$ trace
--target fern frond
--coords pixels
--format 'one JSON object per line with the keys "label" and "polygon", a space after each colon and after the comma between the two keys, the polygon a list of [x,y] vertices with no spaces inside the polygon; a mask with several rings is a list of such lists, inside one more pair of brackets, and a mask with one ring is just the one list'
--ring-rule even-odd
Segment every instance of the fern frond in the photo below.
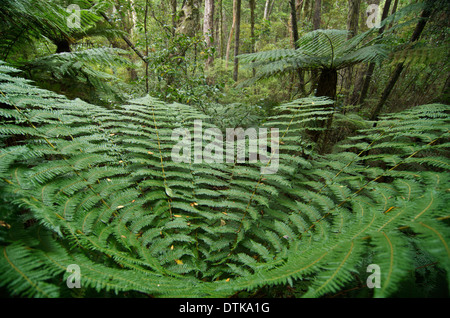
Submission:
{"label": "fern frond", "polygon": [[[171,153],[178,140],[172,140],[172,132],[178,128],[194,137],[194,120],[201,118],[205,128],[217,128],[205,114],[186,105],[166,103],[148,96],[130,101],[117,109],[107,109],[78,100],[72,100],[33,86],[27,81],[13,76],[15,71],[0,62],[1,142],[0,162],[1,198],[0,219],[11,227],[1,226],[0,283],[14,295],[57,297],[66,293],[64,272],[69,264],[77,264],[81,267],[82,285],[91,290],[122,292],[133,291],[159,297],[227,297],[240,291],[301,281],[306,297],[320,297],[335,292],[351,283],[353,276],[369,259],[380,266],[382,287],[374,296],[387,297],[395,293],[411,262],[410,244],[421,248],[437,260],[439,265],[448,272],[448,244],[446,214],[448,179],[448,106],[439,104],[418,106],[403,112],[384,116],[376,127],[357,118],[361,131],[343,141],[335,154],[320,155],[309,149],[307,135],[316,119],[327,117],[327,98],[305,98],[278,106],[275,114],[266,120],[264,128],[279,128],[279,168],[275,174],[262,174],[261,169],[266,163],[237,162],[236,151],[227,163],[196,161],[194,142],[188,145],[189,154],[184,161],[173,160]],[[343,45],[356,46],[340,39],[345,33],[327,33]],[[22,221],[38,223],[29,228],[23,228]],[[268,150],[265,157],[273,159],[274,151]],[[330,52],[322,41],[324,55]]]}

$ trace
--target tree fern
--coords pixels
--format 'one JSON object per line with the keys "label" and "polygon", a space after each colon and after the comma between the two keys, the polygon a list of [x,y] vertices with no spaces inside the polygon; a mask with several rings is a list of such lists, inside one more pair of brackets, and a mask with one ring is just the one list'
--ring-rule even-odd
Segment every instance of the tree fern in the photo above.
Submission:
{"label": "tree fern", "polygon": [[266,122],[263,127],[279,129],[280,168],[276,174],[261,174],[262,163],[240,163],[236,159],[219,163],[195,162],[195,143],[191,143],[190,162],[172,161],[171,151],[177,142],[171,135],[176,128],[190,133],[193,142],[195,134],[194,120],[201,119],[204,129],[215,127],[212,119],[190,106],[164,103],[148,96],[130,101],[116,109],[107,109],[78,100],[73,100],[33,86],[28,81],[14,76],[15,70],[2,63],[0,69],[1,135],[0,172],[2,180],[0,219],[6,225],[0,227],[2,253],[0,259],[0,282],[11,294],[32,297],[56,297],[67,294],[67,265],[77,264],[81,271],[81,285],[87,290],[121,292],[132,291],[159,297],[227,297],[244,290],[253,290],[266,286],[302,282],[306,297],[318,297],[336,292],[353,281],[353,274],[361,272],[366,259],[371,259],[381,267],[381,288],[374,295],[387,297],[396,291],[400,281],[411,269],[412,243],[436,258],[438,265],[449,273],[446,205],[448,182],[448,106],[438,104],[420,106],[404,112],[385,116],[375,128],[369,124],[356,135],[340,143],[338,151],[328,155],[319,155],[309,149],[310,144],[306,139],[313,120],[329,113],[327,98],[305,98],[277,107],[277,113]]}
{"label": "tree fern", "polygon": [[[363,62],[379,61],[387,56],[387,51],[384,45],[376,37],[371,40],[371,36],[375,32],[371,29],[352,38],[348,39],[348,32],[343,30],[316,30],[306,34],[298,40],[298,50],[291,49],[275,50],[241,55],[239,59],[258,70],[253,80],[254,81],[281,73],[293,71],[299,69],[311,70],[312,69],[318,69],[324,73],[330,71],[336,72],[337,70]],[[322,91],[327,87],[327,82],[319,82],[318,90]],[[316,96],[327,96],[331,98],[335,98],[335,93],[333,94],[323,95],[319,94]],[[334,86],[336,90],[336,82],[330,86]]]}

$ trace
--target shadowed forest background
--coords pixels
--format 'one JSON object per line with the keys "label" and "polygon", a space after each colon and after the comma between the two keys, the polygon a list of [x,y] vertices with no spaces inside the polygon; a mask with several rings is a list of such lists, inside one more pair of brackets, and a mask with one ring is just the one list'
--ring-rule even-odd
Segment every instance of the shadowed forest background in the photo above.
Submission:
{"label": "shadowed forest background", "polygon": [[[0,147],[0,244],[3,251],[0,261],[2,295],[32,297],[167,297],[449,297],[448,157],[450,78],[449,3],[442,0],[21,0],[0,1]],[[259,175],[259,165],[179,165],[170,161],[171,132],[179,126],[190,130],[193,119],[201,119],[216,128],[280,127],[280,173],[272,176]],[[73,263],[81,265],[83,289],[66,289],[66,266]],[[367,264],[381,265],[382,289],[367,289]]]}

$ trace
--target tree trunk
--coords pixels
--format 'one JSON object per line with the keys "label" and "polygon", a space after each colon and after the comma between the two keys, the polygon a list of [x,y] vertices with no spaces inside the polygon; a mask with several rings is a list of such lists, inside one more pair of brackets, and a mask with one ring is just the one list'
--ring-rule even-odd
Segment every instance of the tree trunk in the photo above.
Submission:
{"label": "tree trunk", "polygon": [[201,0],[186,0],[182,9],[180,16],[180,20],[177,28],[176,33],[185,35],[189,37],[194,37],[199,28],[200,24],[200,8]]}
{"label": "tree trunk", "polygon": [[251,47],[251,53],[254,53],[255,51],[255,44],[256,40],[255,35],[255,16],[256,0],[249,0],[250,14],[250,27]]}
{"label": "tree trunk", "polygon": [[298,45],[297,42],[299,38],[298,31],[297,18],[297,14],[295,0],[290,0],[289,3],[290,3],[291,15],[291,28],[293,45],[294,49],[298,49]]}
{"label": "tree trunk", "polygon": [[300,20],[301,19],[301,15],[302,9],[304,2],[304,0],[296,0],[296,2],[295,7],[297,16],[297,20]]}
{"label": "tree trunk", "polygon": [[218,34],[219,42],[219,52],[220,58],[223,58],[224,52],[224,35],[223,28],[224,30],[223,15],[223,0],[219,0],[218,6],[219,14],[219,18],[218,16],[219,22],[219,30]]}
{"label": "tree trunk", "polygon": [[[336,92],[338,77],[338,73],[336,69],[322,69],[319,79],[317,88],[316,97],[327,97],[333,100],[337,99],[336,98]],[[323,153],[328,143],[329,135],[333,119],[333,113],[331,113],[327,120],[323,121],[321,125],[326,130],[321,133],[318,133],[313,136],[313,140],[317,143],[322,135],[321,144],[319,148],[319,152]],[[329,105],[330,110],[334,110],[334,103]]]}
{"label": "tree trunk", "polygon": [[130,30],[130,34],[133,39],[136,29],[137,19],[137,14],[135,8],[135,0],[130,0],[130,25],[131,23]]}
{"label": "tree trunk", "polygon": [[[297,43],[299,39],[298,30],[297,20],[298,14],[297,16],[296,0],[290,0],[291,16],[291,25],[292,35],[293,45],[294,49],[298,50],[298,43]],[[305,93],[304,80],[304,75],[302,70],[298,68],[297,73],[299,80],[299,89],[302,93],[307,94]]]}
{"label": "tree trunk", "polygon": [[264,12],[263,18],[264,20],[268,20],[271,12],[271,8],[273,8],[273,2],[276,0],[266,0]]}
{"label": "tree trunk", "polygon": [[[250,27],[251,47],[251,53],[255,53],[255,8],[256,4],[255,0],[249,0],[250,14]],[[252,71],[253,76],[255,76],[256,72],[255,68],[253,68]]]}
{"label": "tree trunk", "polygon": [[[206,46],[207,50],[211,48],[214,41],[213,35],[214,33],[214,0],[205,0],[205,11],[204,15],[203,34],[205,38]],[[205,69],[209,69],[212,64],[214,59],[212,55],[210,53],[205,64]]]}
{"label": "tree trunk", "polygon": [[333,100],[335,100],[336,96],[336,90],[338,77],[337,70],[335,69],[323,69],[321,72],[318,83],[316,94],[317,97],[328,97]]}
{"label": "tree trunk", "polygon": [[356,68],[355,75],[355,80],[354,85],[353,92],[350,99],[348,100],[347,104],[350,105],[357,105],[360,94],[364,80],[365,70],[365,65],[359,65],[354,67],[355,70]]}
{"label": "tree trunk", "polygon": [[443,86],[442,91],[439,97],[438,98],[434,100],[434,102],[448,104],[450,104],[450,74],[449,74],[444,85]]}
{"label": "tree trunk", "polygon": [[312,10],[311,9],[313,0],[304,0],[304,8],[303,12],[304,12],[303,16],[305,20],[311,21],[311,14]]}
{"label": "tree trunk", "polygon": [[[126,43],[139,57],[143,61],[146,63],[147,62],[145,57],[127,37],[123,34],[121,34],[121,37]],[[114,28],[116,27],[112,21],[111,20],[105,13],[101,12],[100,11],[100,15]],[[118,45],[114,47],[116,47],[123,48],[119,45]],[[112,44],[116,45],[116,43],[112,42]]]}
{"label": "tree trunk", "polygon": [[355,36],[356,36],[358,29],[358,25],[360,8],[361,0],[350,0],[348,1],[349,7],[347,19],[347,30],[349,31],[349,35],[348,37],[349,39]]}
{"label": "tree trunk", "polygon": [[60,53],[71,52],[70,44],[68,40],[64,38],[60,38],[62,39],[55,40],[54,43],[57,47],[56,49],[56,53]]}
{"label": "tree trunk", "polygon": [[177,0],[170,0],[171,9],[171,13],[172,29],[172,36],[175,35],[175,31],[177,28],[176,15],[177,17]]}
{"label": "tree trunk", "polygon": [[236,0],[233,0],[233,17],[227,44],[226,53],[226,68],[228,68],[229,56],[231,48],[231,44],[236,24]]}
{"label": "tree trunk", "polygon": [[[374,64],[373,62],[369,64],[365,77],[364,83],[362,88],[360,97],[358,101],[358,104],[362,105],[364,102],[367,95],[370,84],[374,69],[375,69],[375,62]],[[382,20],[386,19],[388,15],[390,6],[391,4],[391,0],[386,0],[383,10],[382,16]],[[379,34],[381,35],[384,31],[384,26],[379,29]]]}
{"label": "tree trunk", "polygon": [[404,63],[398,63],[394,71],[393,75],[391,75],[390,79],[382,94],[379,101],[371,115],[370,120],[378,120],[378,117],[384,104],[389,96],[392,90],[400,76],[401,72],[403,71]]}
{"label": "tree trunk", "polygon": [[315,30],[320,29],[321,23],[321,0],[315,0],[314,2],[314,6],[313,25],[313,30]]}
{"label": "tree trunk", "polygon": [[[402,72],[404,67],[404,63],[399,63],[396,67],[394,72],[381,96],[379,101],[372,113],[370,120],[374,120],[377,121],[380,113],[383,107]],[[415,43],[420,37],[432,12],[432,1],[427,1],[421,15],[419,22],[418,22],[409,43]]]}
{"label": "tree trunk", "polygon": [[[136,54],[144,63],[145,66],[147,63],[147,59],[145,55],[132,43],[128,37],[121,33],[121,37],[124,41]],[[125,18],[124,13],[119,11],[119,14],[123,17],[122,22],[123,29],[127,31],[127,32],[131,32],[132,27],[125,22],[129,21]],[[127,68],[129,75],[129,79],[133,81],[138,78],[137,74],[136,69],[132,68]],[[104,12],[100,12],[100,15],[104,18],[106,22],[114,28],[117,28],[112,21]],[[110,39],[110,42],[113,46],[122,49],[127,48],[123,44],[118,41]],[[130,58],[133,62],[133,56],[130,55]]]}
{"label": "tree trunk", "polygon": [[[393,6],[391,14],[395,14],[397,10],[399,0],[395,0]],[[388,29],[392,28],[393,24],[393,22],[391,22],[388,28],[390,28]]]}
{"label": "tree trunk", "polygon": [[[312,19],[313,29],[314,30],[320,29],[321,21],[321,0],[314,0],[314,3],[312,4],[313,8],[313,15]],[[312,91],[317,87],[318,83],[318,79],[319,75],[317,70],[311,70],[310,74],[311,76],[311,91]]]}
{"label": "tree trunk", "polygon": [[[147,27],[148,13],[148,0],[146,0],[145,4],[144,17],[144,30],[145,42],[145,46],[146,58],[148,59],[149,52],[148,39]],[[146,92],[148,95],[149,91],[149,65],[148,60],[145,64],[145,78]]]}
{"label": "tree trunk", "polygon": [[[347,23],[348,39],[349,39],[357,35],[358,27],[359,15],[361,0],[348,0],[349,8],[347,19]],[[354,70],[354,67],[349,67],[343,70],[343,85],[346,95],[347,93],[346,104],[347,104],[351,101],[350,92]]]}
{"label": "tree trunk", "polygon": [[236,14],[235,37],[234,58],[234,64],[233,79],[236,83],[238,79],[238,72],[239,62],[237,56],[239,55],[240,37],[240,24],[241,4],[241,0],[235,0],[236,4]]}

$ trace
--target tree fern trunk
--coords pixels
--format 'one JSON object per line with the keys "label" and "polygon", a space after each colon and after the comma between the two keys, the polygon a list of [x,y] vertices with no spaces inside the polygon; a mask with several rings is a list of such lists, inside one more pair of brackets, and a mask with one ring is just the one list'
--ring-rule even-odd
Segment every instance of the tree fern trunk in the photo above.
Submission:
{"label": "tree fern trunk", "polygon": [[61,39],[57,41],[55,41],[56,47],[57,45],[56,53],[60,53],[71,52],[70,44],[68,40],[66,39]]}
{"label": "tree fern trunk", "polygon": [[[322,69],[318,82],[316,97],[327,97],[333,100],[337,99],[336,98],[336,90],[338,78],[338,73],[336,69]],[[322,128],[326,128],[322,134],[318,134],[313,138],[315,142],[318,142],[321,136],[323,136],[321,139],[320,152],[324,152],[325,148],[328,143],[329,136],[329,132],[332,124],[333,117],[333,113],[331,113],[326,121],[323,121],[321,125]],[[329,105],[330,109],[334,109],[333,103]]]}
{"label": "tree fern trunk", "polygon": [[318,82],[316,96],[320,97],[323,96],[329,97],[329,98],[334,100],[336,97],[336,93],[337,81],[338,77],[336,69],[323,69],[321,72]]}

